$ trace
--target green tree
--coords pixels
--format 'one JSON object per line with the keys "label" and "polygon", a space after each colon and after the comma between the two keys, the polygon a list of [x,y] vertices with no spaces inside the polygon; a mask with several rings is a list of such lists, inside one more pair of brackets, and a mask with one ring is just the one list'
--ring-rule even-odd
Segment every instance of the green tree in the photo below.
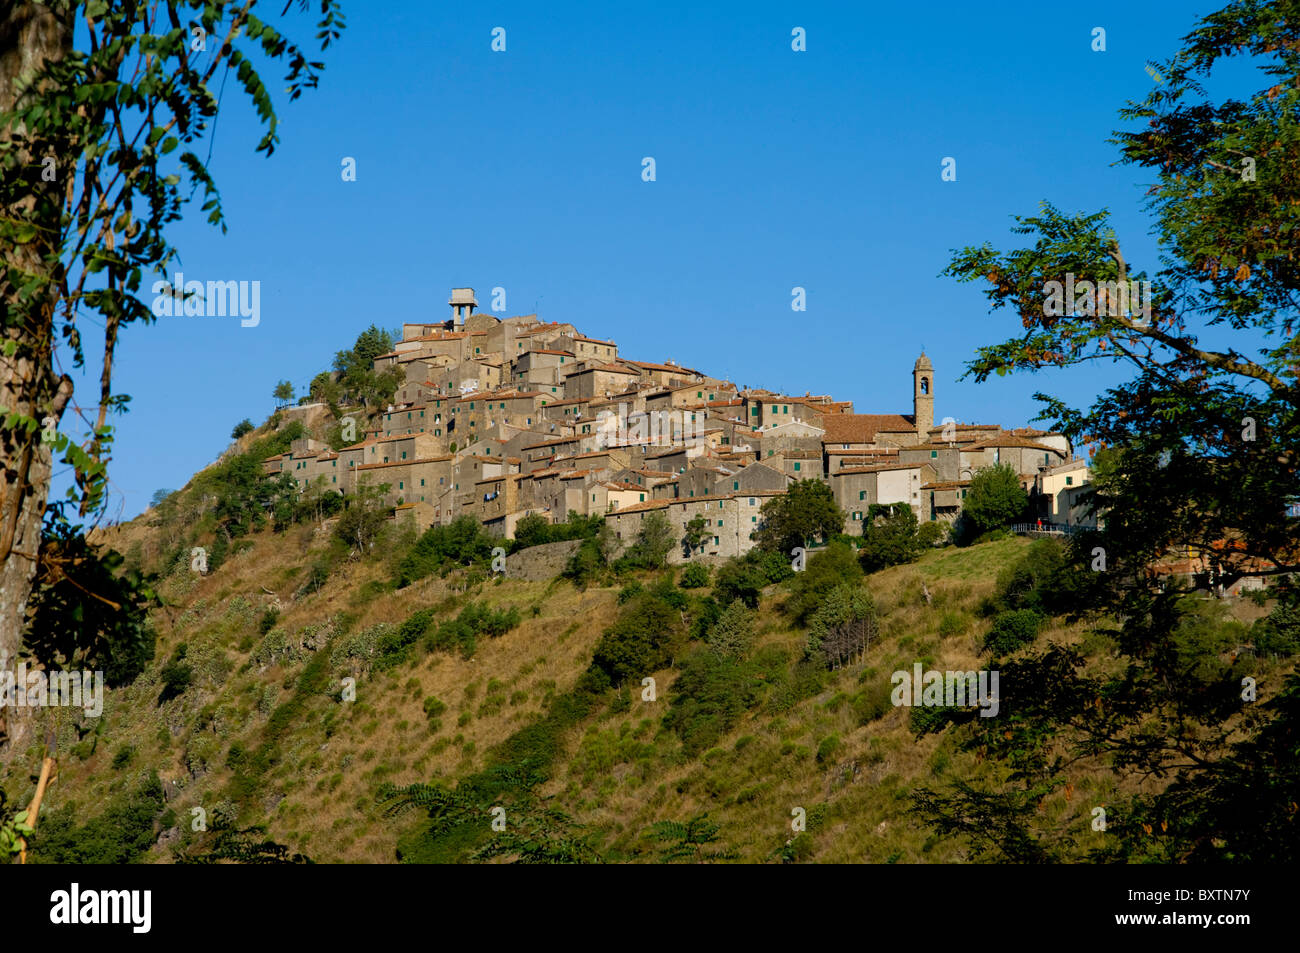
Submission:
{"label": "green tree", "polygon": [[759,547],[786,556],[795,547],[808,546],[815,540],[828,538],[842,532],[846,515],[836,504],[829,486],[818,480],[799,480],[791,484],[786,493],[764,503],[761,509],[759,528],[751,535]]}
{"label": "green tree", "polygon": [[637,535],[626,553],[621,559],[623,563],[633,568],[655,569],[663,567],[674,544],[672,527],[665,515],[657,511],[653,511],[645,515]]}
{"label": "green tree", "polygon": [[[205,159],[218,110],[229,98],[216,95],[222,78],[232,71],[266,129],[257,149],[269,156],[278,144],[278,117],[258,68],[283,66],[290,100],[316,85],[322,65],[278,29],[293,4],[235,0],[175,0],[162,4],[13,0],[6,4],[0,46],[0,305],[4,359],[0,366],[0,509],[0,599],[7,607],[26,605],[37,572],[38,544],[56,456],[72,469],[75,480],[70,492],[83,517],[102,518],[108,505],[106,468],[114,432],[107,415],[125,410],[128,398],[112,390],[117,348],[125,326],[156,320],[151,302],[189,293],[166,285],[166,272],[179,259],[168,230],[196,194],[208,221],[225,229],[220,194]],[[74,378],[55,369],[83,365],[82,334],[96,324],[103,330],[96,398],[79,402],[90,409],[81,439],[59,429],[74,390]],[[20,654],[22,613],[0,612],[0,656],[15,661]],[[337,38],[344,23],[336,0],[322,0],[315,33],[323,48]],[[205,31],[208,52],[199,57],[192,52],[192,25]],[[22,719],[9,710],[7,731],[16,742]]]}
{"label": "green tree", "polygon": [[[1065,785],[1067,764],[1116,778],[1107,833],[1087,853],[1094,860],[1140,862],[1192,860],[1283,861],[1295,858],[1296,758],[1283,755],[1300,733],[1294,675],[1274,694],[1243,705],[1241,680],[1260,663],[1232,650],[1241,626],[1199,617],[1204,602],[1186,598],[1179,579],[1155,571],[1171,552],[1200,551],[1220,579],[1296,572],[1300,521],[1286,518],[1284,502],[1295,493],[1300,447],[1296,353],[1300,353],[1300,269],[1294,237],[1300,214],[1300,52],[1300,7],[1292,0],[1240,0],[1202,18],[1169,61],[1153,64],[1162,77],[1144,100],[1120,111],[1127,128],[1115,134],[1122,161],[1143,169],[1160,268],[1150,275],[1131,259],[1105,211],[1067,215],[1047,202],[1014,229],[1027,243],[1002,253],[987,244],[957,251],[946,272],[962,281],[985,281],[991,308],[1012,311],[1009,339],[981,348],[967,372],[975,377],[1108,362],[1132,375],[1081,410],[1043,393],[1044,419],[1099,452],[1089,507],[1105,519],[1101,529],[1073,536],[1066,562],[1072,573],[1087,580],[1071,613],[1117,620],[1103,633],[1116,658],[1091,669],[1082,651],[1053,644],[1000,664],[1002,683],[1017,685],[1013,719],[958,716],[960,745],[1007,766],[1013,780],[921,792],[916,806],[937,830],[966,837],[978,856],[1037,862],[1071,856],[1086,817],[1065,825],[1041,812],[1042,798]],[[1119,292],[1149,280],[1149,298]],[[1167,779],[1167,787],[1130,795],[1152,779]]]}
{"label": "green tree", "polygon": [[698,550],[702,548],[709,535],[707,531],[707,521],[703,515],[698,514],[686,524],[684,540],[687,550],[688,557],[692,555]]}
{"label": "green tree", "polygon": [[921,554],[922,542],[918,535],[918,522],[912,507],[906,504],[875,504],[870,507],[863,525],[863,536],[859,552],[859,560],[865,572],[875,572],[888,567],[913,561]]}
{"label": "green tree", "polygon": [[277,402],[277,406],[282,407],[291,402],[294,398],[294,386],[287,380],[281,380],[276,386],[273,391],[273,397]]}
{"label": "green tree", "polygon": [[1024,513],[1028,505],[1028,495],[1021,485],[1019,476],[1009,464],[1004,463],[981,469],[973,477],[962,511],[962,516],[971,526],[970,537],[974,538],[990,531],[1004,527],[1013,520]]}
{"label": "green tree", "polygon": [[335,524],[334,535],[360,556],[368,555],[378,537],[387,524],[392,508],[386,504],[384,498],[389,488],[387,484],[374,486],[362,482],[353,494],[347,498],[345,510]]}
{"label": "green tree", "polygon": [[255,428],[250,419],[246,418],[235,425],[231,433],[231,438],[237,440],[245,435],[254,431]]}

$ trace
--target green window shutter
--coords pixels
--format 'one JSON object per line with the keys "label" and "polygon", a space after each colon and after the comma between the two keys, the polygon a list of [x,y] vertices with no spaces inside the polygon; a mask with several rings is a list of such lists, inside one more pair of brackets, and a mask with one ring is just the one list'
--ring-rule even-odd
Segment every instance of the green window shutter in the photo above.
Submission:
{"label": "green window shutter", "polygon": [[801,469],[801,463],[797,461],[794,464],[794,470],[798,473]]}
{"label": "green window shutter", "polygon": [[860,501],[865,500],[865,490],[859,492],[859,499]]}
{"label": "green window shutter", "polygon": [[1072,485],[1072,482],[1073,478],[1067,475],[1066,480],[1066,485]]}
{"label": "green window shutter", "polygon": [[938,451],[932,450],[930,455],[932,460],[933,459],[937,458],[937,452]]}
{"label": "green window shutter", "polygon": [[739,488],[739,482],[737,481],[733,481],[733,491],[738,490]]}
{"label": "green window shutter", "polygon": [[718,526],[721,527],[723,526],[723,520],[719,519],[717,523]]}

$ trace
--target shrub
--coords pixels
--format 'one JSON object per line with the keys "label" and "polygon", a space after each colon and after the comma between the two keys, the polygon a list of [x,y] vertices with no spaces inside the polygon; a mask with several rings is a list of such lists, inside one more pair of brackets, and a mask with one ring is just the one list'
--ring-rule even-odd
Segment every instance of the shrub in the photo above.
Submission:
{"label": "shrub", "polygon": [[667,665],[680,639],[682,624],[680,611],[650,591],[637,596],[623,607],[614,623],[603,633],[593,653],[592,668],[602,671],[613,685],[617,686],[630,679],[638,680],[644,676]]}
{"label": "shrub", "polygon": [[280,615],[278,610],[274,608],[268,608],[261,616],[258,623],[258,630],[260,635],[264,636],[274,627],[278,620]]}
{"label": "shrub", "polygon": [[753,663],[742,663],[707,649],[698,649],[682,663],[682,671],[674,685],[669,710],[664,719],[664,725],[680,737],[687,756],[693,756],[715,745],[721,737],[737,723],[744,712],[762,699],[764,684],[756,678]]}
{"label": "shrub", "polygon": [[809,634],[806,650],[808,656],[819,659],[831,668],[850,663],[865,652],[875,631],[875,609],[870,595],[859,584],[841,584],[828,592],[809,620]]}
{"label": "shrub", "polygon": [[491,550],[502,541],[488,534],[473,516],[463,515],[447,525],[433,526],[422,535],[398,564],[397,586],[401,588],[437,572],[443,572],[456,565],[487,564],[491,557]]}
{"label": "shrub", "polygon": [[251,421],[247,417],[234,426],[231,433],[231,438],[237,440],[246,434],[253,432],[255,428]]}
{"label": "shrub", "polygon": [[161,670],[160,675],[163,687],[157,703],[161,704],[184,693],[192,683],[194,673],[192,666],[184,662],[188,649],[187,643],[181,643],[177,648],[168,662]]}
{"label": "shrub", "polygon": [[740,602],[734,602],[722,610],[707,632],[706,643],[716,654],[736,660],[742,659],[748,654],[753,642],[755,613]]}
{"label": "shrub", "polygon": [[816,753],[816,761],[820,764],[824,764],[834,758],[841,746],[841,741],[840,736],[836,733],[832,733],[821,740],[818,745]]}
{"label": "shrub", "polygon": [[1256,650],[1259,654],[1273,657],[1294,655],[1300,652],[1300,600],[1287,593],[1267,616],[1257,621],[1252,628],[1252,637]]}
{"label": "shrub", "polygon": [[803,572],[794,574],[789,583],[791,595],[784,608],[799,626],[807,625],[811,617],[820,607],[828,594],[839,586],[847,584],[856,586],[863,579],[863,571],[851,547],[842,543],[833,543],[824,550],[814,555],[809,559]]}
{"label": "shrub", "polygon": [[683,571],[678,584],[685,589],[693,589],[707,587],[711,580],[711,573],[709,567],[702,563],[689,563]]}
{"label": "shrub", "polygon": [[984,651],[999,655],[1010,653],[1034,641],[1045,620],[1042,614],[1032,609],[1018,609],[999,613],[994,619],[992,627],[986,636],[983,645]]}

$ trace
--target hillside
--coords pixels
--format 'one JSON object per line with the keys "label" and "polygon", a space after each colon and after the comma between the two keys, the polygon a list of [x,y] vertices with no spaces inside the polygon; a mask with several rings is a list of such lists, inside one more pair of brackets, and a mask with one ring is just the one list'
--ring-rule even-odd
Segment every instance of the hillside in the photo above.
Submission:
{"label": "hillside", "polygon": [[[990,662],[981,648],[991,623],[979,611],[1002,570],[1025,557],[1031,543],[1019,538],[931,550],[918,560],[855,580],[874,600],[877,633],[860,660],[833,671],[804,653],[809,631],[790,617],[791,580],[763,588],[751,643],[721,668],[701,663],[704,626],[692,627],[710,590],[673,588],[682,625],[667,663],[644,673],[657,681],[657,700],[642,701],[639,678],[620,689],[592,683],[592,661],[607,630],[648,598],[643,594],[675,571],[632,571],[580,588],[567,578],[543,582],[492,579],[470,566],[394,588],[396,566],[413,542],[391,526],[369,557],[341,559],[322,585],[304,591],[304,582],[332,545],[329,527],[309,522],[249,533],[209,575],[194,573],[185,558],[157,562],[163,606],[151,614],[158,641],[153,661],[131,686],[111,691],[99,722],[51,708],[63,754],[32,859],[64,859],[111,828],[116,859],[167,862],[213,849],[215,828],[265,825],[268,839],[318,862],[464,860],[492,836],[490,806],[506,803],[508,832],[593,860],[661,860],[669,843],[688,844],[681,856],[745,861],[952,862],[972,856],[963,838],[940,838],[911,811],[913,791],[958,780],[999,784],[1006,769],[958,747],[953,729],[917,735],[916,711],[890,704],[890,673],[913,667],[976,671]],[[1039,809],[1054,823],[1086,832],[1092,806],[1107,804],[1117,791],[1114,776],[1080,761],[1067,789],[1045,798]],[[1038,634],[1035,648],[1053,642],[1077,646],[1101,669],[1112,656],[1106,634],[1056,619]],[[163,539],[179,530],[150,513],[106,537],[123,551],[163,553]],[[452,641],[442,635],[467,606],[518,611],[507,631]],[[407,793],[420,804],[438,803],[438,790],[460,789],[463,800],[444,804],[452,828],[433,838],[425,809],[396,810],[391,788],[427,783],[443,786]],[[16,802],[31,795],[30,764],[12,764],[2,784]],[[704,816],[717,829],[711,840],[654,825]],[[1247,621],[1264,610],[1243,600],[1232,611]],[[795,808],[806,811],[806,833],[790,828]],[[196,808],[203,809],[209,833],[191,830]],[[355,678],[355,701],[343,700],[348,676]],[[690,672],[689,705],[682,706],[684,672]],[[508,844],[502,854],[515,859],[525,850]],[[515,768],[529,777],[501,782]]]}

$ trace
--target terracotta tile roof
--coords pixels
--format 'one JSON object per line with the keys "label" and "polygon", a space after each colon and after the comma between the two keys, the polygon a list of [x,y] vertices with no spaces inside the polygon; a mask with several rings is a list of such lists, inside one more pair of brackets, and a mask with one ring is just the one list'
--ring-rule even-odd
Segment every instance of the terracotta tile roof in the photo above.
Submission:
{"label": "terracotta tile roof", "polygon": [[879,472],[898,470],[920,470],[924,464],[920,463],[892,463],[890,464],[875,464],[857,467],[844,467],[834,472],[830,475],[834,477],[844,474]]}
{"label": "terracotta tile roof", "polygon": [[973,452],[991,448],[1020,448],[1059,454],[1061,452],[1056,448],[1037,443],[1024,437],[1020,437],[1009,433],[977,442],[961,449],[968,452]]}
{"label": "terracotta tile roof", "polygon": [[872,443],[879,432],[905,432],[914,430],[913,418],[909,415],[889,414],[832,414],[821,417],[820,426],[825,432],[823,438],[823,443]]}

